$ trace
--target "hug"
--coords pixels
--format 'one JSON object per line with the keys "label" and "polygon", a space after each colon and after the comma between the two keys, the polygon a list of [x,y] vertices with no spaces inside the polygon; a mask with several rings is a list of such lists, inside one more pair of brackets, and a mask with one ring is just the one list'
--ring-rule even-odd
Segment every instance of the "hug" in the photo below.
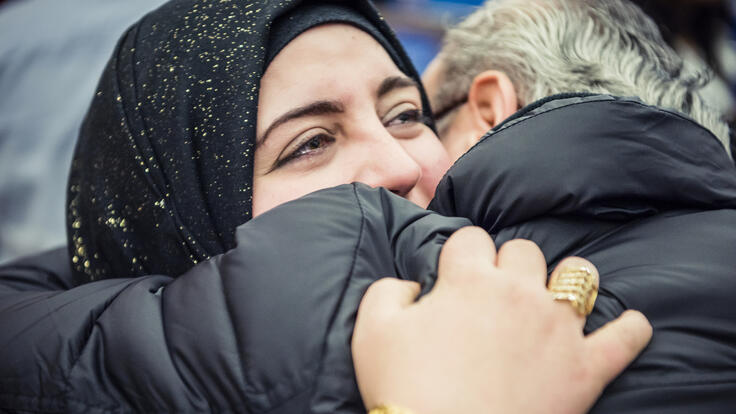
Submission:
{"label": "hug", "polygon": [[[422,81],[390,28],[369,1],[283,1],[279,2],[171,0],[124,32],[101,78],[77,143],[68,186],[68,246],[0,267],[0,410],[12,412],[392,412],[693,412],[729,412],[736,404],[736,212],[736,168],[730,155],[728,129],[699,98],[697,74],[688,73],[647,16],[624,0],[492,0],[453,30]],[[544,284],[572,269],[593,277],[599,295],[590,314],[571,312],[570,302],[550,298]]]}

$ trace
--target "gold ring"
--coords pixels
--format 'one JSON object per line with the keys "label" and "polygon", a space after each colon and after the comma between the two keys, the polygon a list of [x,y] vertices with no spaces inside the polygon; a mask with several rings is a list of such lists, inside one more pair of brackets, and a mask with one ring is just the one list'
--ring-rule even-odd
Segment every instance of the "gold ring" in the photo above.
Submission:
{"label": "gold ring", "polygon": [[377,407],[370,410],[367,414],[412,414],[412,412],[397,406],[389,405],[382,405]]}
{"label": "gold ring", "polygon": [[586,267],[579,267],[577,268],[566,268],[551,277],[547,287],[551,294],[554,300],[558,300],[569,301],[578,314],[582,316],[587,316],[592,312],[598,292],[598,278],[594,276],[591,270]]}

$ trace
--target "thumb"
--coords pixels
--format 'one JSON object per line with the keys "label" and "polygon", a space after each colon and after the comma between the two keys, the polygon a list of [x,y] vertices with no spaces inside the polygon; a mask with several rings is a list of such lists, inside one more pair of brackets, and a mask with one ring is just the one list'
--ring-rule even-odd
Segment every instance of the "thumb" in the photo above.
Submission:
{"label": "thumb", "polygon": [[389,317],[394,313],[414,303],[416,298],[420,292],[420,287],[419,283],[411,281],[406,281],[391,277],[387,277],[374,282],[368,289],[364,295],[359,308],[359,318],[361,315],[369,315],[376,318]]}
{"label": "thumb", "polygon": [[644,315],[638,311],[628,310],[615,319],[586,337],[588,352],[596,395],[600,394],[606,385],[622,372],[642,351],[649,342],[652,336],[652,327]]}

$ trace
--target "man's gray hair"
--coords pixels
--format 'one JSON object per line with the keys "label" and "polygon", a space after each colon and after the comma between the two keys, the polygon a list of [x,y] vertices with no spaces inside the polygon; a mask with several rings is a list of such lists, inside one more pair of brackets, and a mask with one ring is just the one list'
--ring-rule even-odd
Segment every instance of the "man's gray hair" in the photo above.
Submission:
{"label": "man's gray hair", "polygon": [[[685,66],[682,59],[664,41],[655,23],[636,6],[625,0],[489,0],[459,25],[449,30],[440,57],[441,61],[440,88],[432,100],[434,109],[441,110],[464,100],[475,76],[486,70],[499,70],[506,73],[514,84],[521,106],[556,93],[573,92],[587,92],[626,96],[637,96],[646,103],[675,110],[688,115],[713,132],[729,151],[728,125],[720,119],[720,114],[705,103],[697,92],[710,81],[710,72],[705,67],[694,71]],[[439,121],[440,132],[447,124],[447,119]]]}

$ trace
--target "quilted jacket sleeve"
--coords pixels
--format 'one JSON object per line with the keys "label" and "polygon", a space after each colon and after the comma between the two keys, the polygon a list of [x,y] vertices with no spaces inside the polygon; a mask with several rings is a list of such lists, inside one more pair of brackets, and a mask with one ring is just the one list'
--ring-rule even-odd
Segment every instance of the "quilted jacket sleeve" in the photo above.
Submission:
{"label": "quilted jacket sleeve", "polygon": [[431,286],[441,243],[457,228],[468,224],[466,220],[445,218],[418,208],[384,190],[357,185],[347,185],[314,194],[272,210],[241,226],[237,232],[238,248],[199,264],[178,278],[160,275],[103,280],[71,288],[62,279],[27,265],[0,267],[0,410],[41,412],[359,412],[363,410],[354,382],[349,344],[355,313],[365,288],[375,279],[386,276],[407,277]]}

